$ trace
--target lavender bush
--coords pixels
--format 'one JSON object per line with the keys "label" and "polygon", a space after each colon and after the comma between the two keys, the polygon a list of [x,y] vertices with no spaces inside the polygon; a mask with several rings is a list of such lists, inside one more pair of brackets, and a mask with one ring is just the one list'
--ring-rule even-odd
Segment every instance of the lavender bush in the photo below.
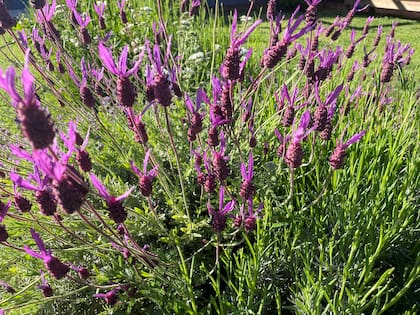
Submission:
{"label": "lavender bush", "polygon": [[[368,18],[362,30],[350,29],[356,14],[362,10],[357,0],[348,14],[327,25],[319,20],[318,0],[306,0],[307,8],[297,8],[286,21],[273,0],[268,2],[267,21],[251,20],[250,12],[242,19],[233,11],[227,30],[218,7],[210,11],[202,1],[148,1],[142,4],[123,0],[110,3],[72,0],[61,1],[32,1],[33,23],[16,22],[0,1],[0,29],[6,41],[14,40],[12,54],[7,56],[16,65],[0,68],[1,99],[17,114],[10,119],[1,157],[0,247],[1,308],[5,314],[138,314],[143,313],[176,314],[269,314],[273,313],[332,314],[414,314],[419,302],[413,297],[419,285],[420,268],[416,240],[418,236],[418,150],[414,93],[409,90],[398,90],[397,75],[402,82],[415,49],[397,39],[396,23],[388,34],[380,27],[372,29],[373,16]],[[263,51],[251,46],[257,32],[267,41]],[[350,38],[348,47],[338,44],[344,35]],[[264,23],[270,27],[267,33],[258,31]]]}

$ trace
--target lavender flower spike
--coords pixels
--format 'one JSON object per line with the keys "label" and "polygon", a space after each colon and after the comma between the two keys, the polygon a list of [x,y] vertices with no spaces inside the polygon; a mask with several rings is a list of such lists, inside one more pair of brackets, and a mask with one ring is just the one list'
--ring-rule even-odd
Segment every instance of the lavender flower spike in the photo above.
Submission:
{"label": "lavender flower spike", "polygon": [[98,16],[99,21],[99,25],[102,30],[106,29],[105,19],[104,18],[105,6],[106,6],[104,2],[103,2],[96,4],[97,3],[92,4],[94,5],[94,9]]}
{"label": "lavender flower spike", "polygon": [[217,232],[219,232],[223,231],[226,227],[227,214],[232,211],[235,205],[235,201],[233,200],[224,205],[224,187],[220,185],[219,200],[219,207],[218,211],[217,211],[212,208],[210,203],[207,204],[207,206],[209,214],[213,216],[212,221],[212,225],[213,229]]}
{"label": "lavender flower spike", "polygon": [[117,287],[106,293],[94,294],[94,297],[98,298],[102,298],[107,304],[112,305],[116,304],[118,300],[118,298],[117,294],[120,288],[118,287]]}
{"label": "lavender flower spike", "polygon": [[230,46],[227,51],[225,58],[223,62],[222,71],[222,75],[225,80],[236,80],[240,79],[240,47],[246,40],[249,36],[262,21],[263,20],[258,20],[252,24],[244,34],[235,35],[237,26],[237,13],[235,9],[230,36]]}
{"label": "lavender flower spike", "polygon": [[249,154],[248,163],[248,171],[246,168],[245,164],[241,163],[240,169],[243,180],[240,191],[240,196],[245,200],[253,199],[252,198],[255,192],[255,187],[252,183],[252,180],[254,173],[253,171],[254,161],[252,153]]}
{"label": "lavender flower spike", "polygon": [[127,212],[124,208],[122,204],[123,200],[127,198],[134,188],[134,186],[122,195],[116,197],[110,194],[109,193],[106,188],[99,180],[94,174],[90,174],[90,178],[93,186],[98,190],[100,196],[105,199],[108,207],[109,213],[110,218],[116,223],[123,223],[127,217]]}
{"label": "lavender flower spike", "polygon": [[4,2],[2,1],[0,1],[0,28],[5,29],[9,29],[15,26],[16,24],[16,20],[12,18]]}
{"label": "lavender flower spike", "polygon": [[37,245],[40,251],[40,253],[35,252],[29,247],[25,245],[24,247],[25,251],[31,256],[43,260],[45,266],[50,273],[58,280],[64,278],[71,268],[69,266],[63,263],[57,258],[53,256],[51,250],[47,250],[39,234],[33,229],[31,229],[31,234]]}
{"label": "lavender flower spike", "polygon": [[143,164],[143,172],[138,169],[135,165],[133,161],[131,161],[131,168],[134,172],[139,178],[139,187],[141,192],[143,196],[147,197],[151,195],[152,191],[152,186],[154,178],[158,175],[157,169],[156,165],[152,170],[148,171],[147,172],[147,167],[150,156],[150,150],[146,152],[146,153]]}
{"label": "lavender flower spike", "polygon": [[302,116],[298,129],[294,131],[291,138],[291,142],[288,147],[285,153],[285,161],[287,165],[291,168],[297,168],[301,165],[303,157],[303,151],[301,143],[308,135],[313,129],[307,130],[311,120],[311,116],[309,111],[306,111]]}
{"label": "lavender flower spike", "polygon": [[346,155],[346,151],[349,146],[359,141],[365,135],[366,131],[363,131],[357,134],[356,134],[347,141],[348,142],[342,143],[343,142],[338,143],[335,149],[331,155],[329,161],[330,166],[335,170],[337,169],[341,169],[343,168]]}
{"label": "lavender flower spike", "polygon": [[196,104],[193,103],[190,97],[186,93],[185,99],[185,103],[187,108],[189,112],[188,117],[189,126],[188,133],[188,137],[190,141],[194,141],[196,139],[196,135],[202,131],[202,123],[204,114],[200,113],[201,103],[207,98],[203,89],[199,88],[197,92],[196,100]]}
{"label": "lavender flower spike", "polygon": [[4,75],[0,68],[0,87],[8,93],[12,100],[12,105],[16,107],[17,111],[17,117],[21,123],[21,130],[24,135],[32,144],[35,149],[42,149],[46,148],[52,144],[55,136],[53,123],[50,118],[47,112],[40,107],[40,103],[35,93],[35,80],[32,74],[30,73],[28,64],[30,56],[30,51],[27,49],[25,59],[25,65],[22,71],[21,78],[23,89],[23,99],[18,93],[15,86],[15,71],[13,67],[10,67]]}
{"label": "lavender flower spike", "polygon": [[45,297],[49,297],[53,296],[53,290],[47,280],[45,278],[44,273],[41,269],[41,278],[42,284],[37,286],[42,292],[44,296]]}
{"label": "lavender flower spike", "polygon": [[319,104],[315,112],[314,117],[314,129],[318,131],[323,131],[326,126],[328,118],[328,106],[334,106],[337,100],[338,96],[341,92],[343,88],[343,84],[339,85],[334,91],[329,94],[325,102],[322,102],[322,101],[319,95],[319,87],[317,83],[315,86],[315,94],[318,104]]}
{"label": "lavender flower spike", "polygon": [[287,48],[291,43],[305,34],[313,28],[316,24],[309,24],[299,30],[297,33],[293,34],[297,29],[305,17],[302,15],[295,20],[295,17],[299,10],[299,5],[292,15],[289,21],[282,38],[276,45],[269,48],[266,52],[263,58],[263,65],[268,68],[272,68],[279,63],[281,59],[285,56],[287,52]]}
{"label": "lavender flower spike", "polygon": [[81,35],[81,39],[83,44],[87,45],[91,43],[91,38],[87,29],[87,27],[91,20],[90,16],[85,13],[83,16],[78,13],[77,10],[74,10],[73,13],[74,16],[76,21],[79,26]]}
{"label": "lavender flower spike", "polygon": [[[0,201],[0,222],[2,222],[7,213],[8,209],[10,208],[11,202],[10,200],[6,205]],[[0,224],[0,242],[2,242],[7,241],[7,240],[9,236],[6,229],[5,225]]]}
{"label": "lavender flower spike", "polygon": [[132,74],[136,73],[142,60],[142,54],[138,60],[131,69],[127,69],[128,45],[125,46],[121,54],[117,66],[114,60],[111,51],[107,48],[105,46],[101,40],[98,47],[99,56],[102,61],[104,65],[109,71],[115,75],[118,75],[117,86],[117,97],[120,104],[125,107],[133,107],[136,95],[135,89],[129,78]]}

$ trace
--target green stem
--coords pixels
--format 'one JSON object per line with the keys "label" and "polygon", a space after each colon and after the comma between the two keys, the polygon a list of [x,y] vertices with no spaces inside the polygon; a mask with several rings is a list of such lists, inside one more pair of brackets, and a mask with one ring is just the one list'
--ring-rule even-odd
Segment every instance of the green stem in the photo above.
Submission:
{"label": "green stem", "polygon": [[166,107],[164,107],[165,118],[166,122],[167,131],[169,135],[170,142],[173,152],[175,156],[180,185],[181,187],[181,191],[185,208],[189,223],[191,226],[191,219],[188,206],[185,190],[183,180],[183,176],[180,163],[179,156],[177,152],[170,126],[169,117],[168,112]]}

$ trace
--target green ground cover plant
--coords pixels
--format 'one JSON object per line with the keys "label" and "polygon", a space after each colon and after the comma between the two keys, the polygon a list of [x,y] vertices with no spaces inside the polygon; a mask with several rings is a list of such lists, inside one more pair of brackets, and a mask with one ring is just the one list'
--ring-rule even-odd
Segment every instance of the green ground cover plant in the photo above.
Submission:
{"label": "green ground cover plant", "polygon": [[0,29],[3,43],[0,72],[1,105],[0,252],[0,314],[399,314],[418,314],[420,281],[419,226],[420,183],[418,85],[419,59],[414,35],[420,24],[414,21],[365,17],[357,1],[352,9],[337,17],[334,11],[317,12],[318,0],[309,0],[298,10],[286,13],[278,12],[274,0],[263,11],[230,12],[220,7],[211,8],[199,1],[131,1],[101,2],[68,0],[64,1],[32,1],[31,17],[13,21],[0,1]]}

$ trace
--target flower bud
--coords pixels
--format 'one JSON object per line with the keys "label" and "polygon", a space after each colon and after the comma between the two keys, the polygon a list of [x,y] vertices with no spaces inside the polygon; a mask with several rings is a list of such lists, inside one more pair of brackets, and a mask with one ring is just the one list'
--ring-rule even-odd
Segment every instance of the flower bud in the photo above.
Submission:
{"label": "flower bud", "polygon": [[139,180],[139,186],[141,194],[146,197],[150,196],[152,192],[152,188],[153,178],[149,176],[145,175],[146,176],[141,176]]}
{"label": "flower bud", "polygon": [[338,145],[335,149],[330,157],[329,162],[330,165],[334,170],[343,168],[346,155],[346,146],[342,145]]}
{"label": "flower bud", "polygon": [[36,10],[41,9],[45,6],[46,2],[45,0],[30,0],[31,5],[36,9]]}
{"label": "flower bud", "polygon": [[248,200],[252,198],[256,190],[254,185],[253,185],[251,181],[247,180],[246,180],[242,183],[240,191],[240,195],[244,200]]}
{"label": "flower bud", "polygon": [[29,212],[31,209],[32,205],[29,200],[18,194],[14,197],[15,204],[17,208],[18,209],[22,212]]}
{"label": "flower bud", "polygon": [[0,242],[4,242],[7,241],[7,240],[9,236],[8,232],[7,234],[6,226],[2,224],[0,224]]}
{"label": "flower bud", "polygon": [[154,94],[155,98],[158,102],[160,104],[165,107],[167,107],[171,105],[172,101],[172,95],[170,87],[170,83],[168,79],[164,76],[159,74],[157,74],[154,79]]}
{"label": "flower bud", "polygon": [[32,144],[35,149],[44,149],[53,143],[55,135],[53,123],[46,111],[42,109],[33,102],[26,105],[20,102],[17,107],[17,117],[21,124],[21,128],[22,132],[28,139]]}
{"label": "flower bud", "polygon": [[89,172],[92,168],[92,164],[91,159],[89,153],[84,150],[78,150],[76,155],[76,159],[80,168],[85,172]]}
{"label": "flower bud", "polygon": [[135,101],[136,95],[135,89],[132,83],[128,77],[119,77],[117,81],[117,98],[119,103],[124,107],[131,107],[133,106]]}
{"label": "flower bud", "polygon": [[109,202],[108,205],[109,216],[116,224],[122,223],[126,220],[127,216],[127,212],[124,208],[121,201],[116,201],[114,202]]}
{"label": "flower bud", "polygon": [[231,89],[229,88],[223,87],[222,91],[221,100],[221,109],[224,120],[225,119],[231,120],[232,119],[233,111],[230,95],[230,93]]}
{"label": "flower bud", "polygon": [[282,123],[284,127],[290,127],[293,123],[295,115],[295,111],[294,107],[289,105],[285,110],[283,116]]}
{"label": "flower bud", "polygon": [[207,174],[206,179],[205,177],[204,188],[205,192],[210,194],[214,193],[214,192],[216,188],[216,183],[215,176],[212,174]]}
{"label": "flower bud", "polygon": [[67,273],[69,272],[70,268],[69,266],[63,263],[57,258],[53,256],[49,256],[45,258],[44,262],[45,266],[50,273],[58,280],[59,280],[66,276]]}
{"label": "flower bud", "polygon": [[229,173],[229,169],[225,160],[223,156],[219,154],[215,154],[215,155],[212,162],[213,162],[213,166],[214,172],[218,180],[221,181],[225,180],[228,177]]}
{"label": "flower bud", "polygon": [[288,146],[286,153],[285,154],[285,161],[287,165],[291,168],[297,168],[301,165],[303,157],[303,150],[301,145],[298,141],[297,143],[293,142]]}
{"label": "flower bud", "polygon": [[325,127],[328,119],[328,111],[326,107],[326,106],[321,105],[317,107],[314,114],[314,123],[313,127],[318,131],[320,131],[324,130]]}
{"label": "flower bud", "polygon": [[15,26],[16,24],[16,20],[12,18],[12,17],[9,13],[8,8],[7,10],[6,6],[2,0],[0,3],[0,26],[4,29],[9,29]]}
{"label": "flower bud", "polygon": [[49,189],[45,189],[41,191],[38,191],[35,193],[35,197],[40,207],[41,213],[45,215],[52,215],[56,212],[57,204],[55,199],[54,196]]}
{"label": "flower bud", "polygon": [[228,80],[235,80],[239,79],[240,65],[240,60],[239,49],[230,47],[227,51],[227,53],[223,62],[223,66],[222,75],[223,79]]}

